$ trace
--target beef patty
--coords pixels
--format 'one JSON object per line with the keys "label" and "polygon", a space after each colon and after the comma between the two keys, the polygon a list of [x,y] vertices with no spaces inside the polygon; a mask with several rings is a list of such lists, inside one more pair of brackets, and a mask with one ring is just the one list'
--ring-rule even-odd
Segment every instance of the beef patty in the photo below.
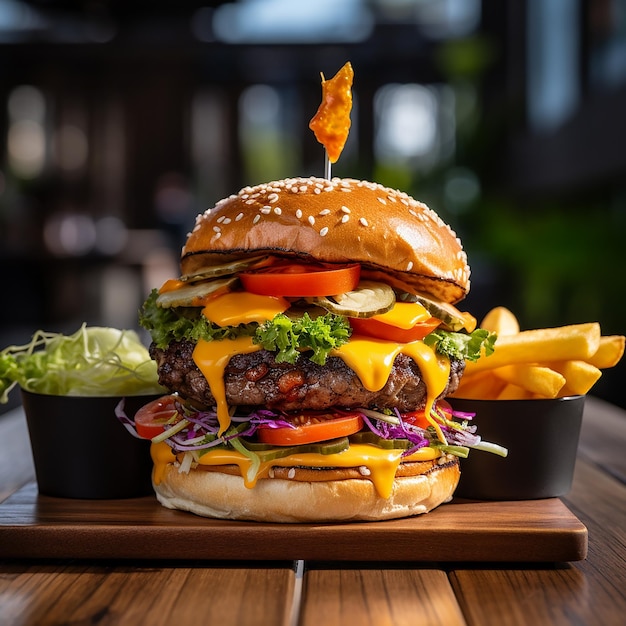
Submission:
{"label": "beef patty", "polygon": [[[397,354],[387,384],[380,391],[370,391],[364,388],[356,373],[337,357],[329,357],[324,366],[316,365],[303,354],[295,364],[277,363],[272,352],[262,350],[234,356],[226,367],[224,377],[227,403],[232,406],[264,406],[272,409],[288,411],[307,409],[318,410],[332,407],[355,408],[360,407],[378,409],[397,407],[402,412],[425,408],[426,387],[417,364],[409,356]],[[157,364],[160,384],[178,393],[194,405],[208,407],[216,405],[208,383],[193,361],[192,354],[195,344],[189,341],[171,342],[167,349],[161,349],[152,344],[149,352]],[[448,385],[440,397],[448,395],[457,388],[465,367],[464,360],[452,360]]]}

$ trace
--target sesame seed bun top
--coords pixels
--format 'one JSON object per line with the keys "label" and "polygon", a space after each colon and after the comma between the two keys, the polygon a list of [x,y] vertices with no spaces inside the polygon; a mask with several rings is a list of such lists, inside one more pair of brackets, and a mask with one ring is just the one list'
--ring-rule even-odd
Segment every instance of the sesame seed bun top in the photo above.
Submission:
{"label": "sesame seed bun top", "polygon": [[182,251],[181,268],[183,277],[199,272],[204,268],[257,254],[264,254],[341,264],[356,262],[362,264],[362,271],[370,278],[384,278],[401,288],[428,293],[446,302],[455,303],[468,293],[470,272],[461,243],[452,230],[435,212],[406,194],[372,182],[335,178],[331,180],[312,177],[280,180],[242,189],[239,193],[219,201],[216,206],[199,215]]}

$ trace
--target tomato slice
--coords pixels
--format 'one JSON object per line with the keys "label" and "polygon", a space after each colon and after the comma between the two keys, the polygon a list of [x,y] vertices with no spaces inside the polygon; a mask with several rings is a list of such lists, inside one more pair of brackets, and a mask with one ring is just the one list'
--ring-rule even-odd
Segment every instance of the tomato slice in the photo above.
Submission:
{"label": "tomato slice", "polygon": [[399,343],[407,343],[423,339],[427,335],[438,327],[442,322],[438,319],[432,317],[419,323],[408,329],[404,329],[393,326],[372,318],[350,318],[350,323],[355,333]]}
{"label": "tomato slice", "polygon": [[178,420],[177,397],[172,395],[167,395],[150,402],[140,408],[136,414],[134,420],[137,433],[141,438],[150,439],[160,434],[173,423]]}
{"label": "tomato slice", "polygon": [[258,439],[263,443],[279,446],[287,446],[319,442],[346,436],[358,432],[363,426],[363,420],[361,414],[357,412],[343,412],[339,414],[311,411],[306,411],[291,416],[285,420],[293,424],[294,428],[286,427],[275,428],[263,425],[257,430]]}
{"label": "tomato slice", "polygon": [[336,268],[323,265],[311,264],[286,263],[275,265],[252,272],[242,272],[239,276],[244,287],[248,292],[261,295],[295,297],[310,297],[335,295],[356,289],[360,276],[360,265],[356,264]]}
{"label": "tomato slice", "polygon": [[[423,409],[400,414],[402,418],[405,422],[421,428],[426,429],[431,425]],[[447,413],[450,419],[452,412],[451,406],[446,400],[438,400],[436,406],[437,410]]]}

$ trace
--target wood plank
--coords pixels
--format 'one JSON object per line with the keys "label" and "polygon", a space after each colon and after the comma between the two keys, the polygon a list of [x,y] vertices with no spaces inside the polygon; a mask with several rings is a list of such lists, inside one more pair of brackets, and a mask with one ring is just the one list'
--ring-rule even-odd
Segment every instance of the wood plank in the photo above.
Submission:
{"label": "wood plank", "polygon": [[601,467],[624,484],[626,484],[626,455],[624,451],[626,444],[626,411],[598,399],[591,397],[587,398],[579,442],[579,456],[589,460]]}
{"label": "wood plank", "polygon": [[558,499],[509,502],[452,501],[423,516],[382,522],[333,524],[269,524],[209,519],[164,508],[152,497],[123,500],[76,500],[38,496],[35,485],[31,484],[0,504],[0,556],[16,558],[151,558],[155,544],[159,546],[159,557],[166,559],[232,559],[386,561],[565,561],[585,558],[587,547],[587,529]]}
{"label": "wood plank", "polygon": [[294,571],[289,565],[273,568],[248,566],[239,568],[227,567],[208,568],[197,565],[179,567],[114,565],[40,564],[30,565],[3,563],[0,581],[0,623],[15,626],[57,624],[148,624],[152,626],[197,625],[199,618],[202,623],[224,626],[289,625],[294,585]]}
{"label": "wood plank", "polygon": [[589,544],[588,559],[576,564],[576,568],[585,576],[587,594],[591,597],[603,598],[601,606],[604,613],[620,608],[621,620],[611,622],[608,617],[603,621],[599,619],[593,623],[623,623],[623,617],[626,613],[626,523],[626,486],[594,464],[578,461],[576,468],[572,491],[567,496],[567,504],[584,520],[589,530]]}
{"label": "wood plank", "polygon": [[445,572],[437,569],[314,569],[305,573],[303,592],[304,605],[301,617],[301,626],[346,626],[356,626],[378,624],[393,624],[397,626],[418,626],[426,624],[457,626],[466,624]]}
{"label": "wood plank", "polygon": [[623,612],[620,621],[616,621],[616,603],[607,593],[597,595],[589,589],[587,578],[573,565],[566,564],[562,566],[527,569],[521,569],[517,566],[513,569],[458,569],[450,574],[450,579],[460,605],[466,617],[468,624],[484,626],[528,626],[569,626],[573,624],[590,624],[617,625],[623,623]]}

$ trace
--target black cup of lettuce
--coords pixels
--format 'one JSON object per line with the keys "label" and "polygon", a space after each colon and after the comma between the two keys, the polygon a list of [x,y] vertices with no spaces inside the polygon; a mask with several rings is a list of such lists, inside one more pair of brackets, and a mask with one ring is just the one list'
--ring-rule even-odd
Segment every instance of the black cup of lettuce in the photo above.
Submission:
{"label": "black cup of lettuce", "polygon": [[[39,493],[48,496],[83,499],[118,499],[144,496],[153,493],[151,481],[152,464],[149,441],[132,437],[116,416],[116,407],[122,398],[115,396],[106,397],[55,395],[33,393],[22,389],[21,394],[28,427]],[[131,420],[141,406],[158,397],[152,394],[124,397],[124,411]]]}

